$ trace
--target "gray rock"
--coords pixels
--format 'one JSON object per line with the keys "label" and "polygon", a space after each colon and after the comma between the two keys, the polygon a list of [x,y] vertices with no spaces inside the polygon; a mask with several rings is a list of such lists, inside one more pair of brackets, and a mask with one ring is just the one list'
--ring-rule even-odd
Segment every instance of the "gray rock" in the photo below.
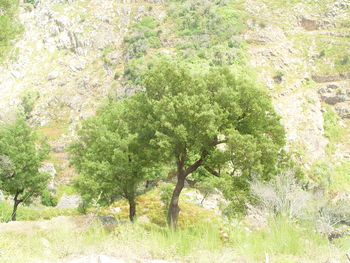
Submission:
{"label": "gray rock", "polygon": [[343,104],[337,105],[336,108],[335,108],[341,118],[350,118],[350,103],[345,103]]}
{"label": "gray rock", "polygon": [[55,177],[57,173],[57,172],[53,164],[51,163],[44,163],[40,169],[39,168],[39,172],[43,173],[47,173],[48,174],[52,177]]}
{"label": "gray rock", "polygon": [[65,146],[63,145],[58,145],[60,146],[56,146],[52,148],[52,151],[56,153],[61,153],[65,152]]}
{"label": "gray rock", "polygon": [[50,72],[48,75],[48,78],[46,78],[50,81],[56,79],[59,75],[60,74],[56,71],[52,71],[54,72]]}
{"label": "gray rock", "polygon": [[128,222],[125,220],[120,220],[116,219],[113,215],[110,215],[106,214],[108,215],[103,215],[98,217],[100,222],[102,223],[102,225],[110,227],[113,226],[115,226],[119,224],[124,224]]}
{"label": "gray rock", "polygon": [[78,208],[82,201],[81,197],[78,195],[63,195],[60,199],[57,205],[58,208]]}

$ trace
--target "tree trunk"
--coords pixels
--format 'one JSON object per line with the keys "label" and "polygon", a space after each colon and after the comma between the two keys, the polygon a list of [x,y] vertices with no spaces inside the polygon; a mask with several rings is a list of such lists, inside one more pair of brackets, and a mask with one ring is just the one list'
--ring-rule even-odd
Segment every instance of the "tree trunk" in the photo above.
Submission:
{"label": "tree trunk", "polygon": [[13,210],[11,218],[12,221],[16,221],[17,210],[18,206],[22,201],[23,200],[18,200],[18,197],[19,193],[16,193],[15,197],[14,198],[14,203]]}
{"label": "tree trunk", "polygon": [[128,199],[129,205],[129,217],[131,222],[133,222],[136,214],[136,205],[134,197],[132,195],[132,197]]}
{"label": "tree trunk", "polygon": [[172,196],[169,206],[167,221],[168,225],[172,228],[175,229],[177,228],[178,218],[180,210],[180,208],[178,204],[179,202],[179,197],[181,192],[184,187],[185,177],[181,172],[178,172],[177,179],[177,183]]}

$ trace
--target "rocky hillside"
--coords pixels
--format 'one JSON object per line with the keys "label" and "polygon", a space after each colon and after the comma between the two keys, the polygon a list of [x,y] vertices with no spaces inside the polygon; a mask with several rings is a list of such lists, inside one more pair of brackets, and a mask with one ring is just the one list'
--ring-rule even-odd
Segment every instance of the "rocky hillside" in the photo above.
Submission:
{"label": "rocky hillside", "polygon": [[[289,1],[287,5],[283,0],[247,0],[201,1],[129,0],[41,0],[31,4],[21,4],[19,18],[24,27],[24,32],[12,51],[16,58],[7,61],[0,67],[0,117],[4,119],[11,118],[13,109],[20,104],[32,110],[31,124],[39,126],[42,133],[49,137],[52,148],[51,159],[46,166],[55,177],[55,185],[68,183],[74,172],[68,167],[65,147],[72,139],[79,121],[92,115],[99,104],[107,97],[132,93],[137,86],[137,74],[150,56],[179,54],[202,70],[207,66],[203,61],[210,61],[211,65],[226,63],[230,65],[246,63],[250,69],[249,74],[257,78],[262,87],[268,90],[287,130],[288,147],[310,173],[310,177],[319,180],[325,174],[326,180],[331,181],[335,191],[347,190],[350,162],[350,0]],[[208,32],[201,32],[201,25],[206,23],[210,25]],[[204,20],[192,21],[191,13],[195,13]]]}

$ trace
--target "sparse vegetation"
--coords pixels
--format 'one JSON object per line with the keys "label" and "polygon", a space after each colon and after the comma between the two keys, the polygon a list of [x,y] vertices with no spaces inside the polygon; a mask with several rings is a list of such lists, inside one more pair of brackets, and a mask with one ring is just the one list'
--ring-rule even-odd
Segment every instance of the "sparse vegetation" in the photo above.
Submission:
{"label": "sparse vegetation", "polygon": [[22,27],[16,19],[16,15],[19,2],[18,0],[0,0],[0,61],[4,60],[9,51],[13,46],[12,40],[15,39],[22,30]]}
{"label": "sparse vegetation", "polygon": [[342,127],[341,127],[339,123],[340,119],[339,117],[330,106],[326,105],[324,105],[324,109],[325,109],[323,116],[324,116],[324,122],[325,136],[329,139],[329,143],[327,147],[327,152],[330,156],[336,149],[337,144],[340,143],[347,131]]}

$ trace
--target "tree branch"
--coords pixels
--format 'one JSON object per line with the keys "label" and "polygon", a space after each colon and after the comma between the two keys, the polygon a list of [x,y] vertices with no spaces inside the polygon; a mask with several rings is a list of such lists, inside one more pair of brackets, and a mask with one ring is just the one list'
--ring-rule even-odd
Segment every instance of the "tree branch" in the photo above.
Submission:
{"label": "tree branch", "polygon": [[220,177],[221,176],[220,172],[216,171],[213,169],[206,165],[204,165],[204,167],[208,172],[217,177]]}
{"label": "tree branch", "polygon": [[187,168],[184,173],[185,173],[185,177],[186,176],[190,174],[200,167],[203,163],[203,157],[201,157],[201,158]]}

